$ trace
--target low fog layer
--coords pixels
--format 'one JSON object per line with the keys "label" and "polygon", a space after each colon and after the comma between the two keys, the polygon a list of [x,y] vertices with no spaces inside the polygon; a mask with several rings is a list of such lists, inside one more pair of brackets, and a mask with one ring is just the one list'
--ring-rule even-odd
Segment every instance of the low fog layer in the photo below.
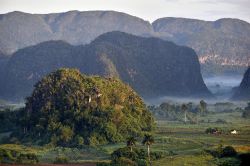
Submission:
{"label": "low fog layer", "polygon": [[[206,77],[205,76],[204,81],[208,88],[213,94],[216,97],[212,99],[205,99],[205,98],[202,100],[205,100],[210,103],[222,102],[226,102],[227,101],[232,97],[233,89],[234,88],[239,86],[241,81],[243,77],[243,75],[233,75],[229,76],[222,76]],[[163,96],[159,97],[151,99],[145,99],[146,103],[150,105],[158,105],[164,102],[172,102],[179,103],[192,102],[197,103],[202,99],[186,98],[179,98],[167,96]]]}

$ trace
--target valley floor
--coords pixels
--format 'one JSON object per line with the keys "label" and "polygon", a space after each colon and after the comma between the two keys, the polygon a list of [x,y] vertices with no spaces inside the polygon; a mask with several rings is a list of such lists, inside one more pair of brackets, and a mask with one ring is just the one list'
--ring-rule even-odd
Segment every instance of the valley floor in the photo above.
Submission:
{"label": "valley floor", "polygon": [[[204,151],[206,149],[216,148],[221,144],[224,146],[232,146],[240,153],[250,152],[250,124],[249,120],[241,118],[241,112],[231,112],[227,113],[219,113],[209,114],[208,116],[202,117],[203,123],[197,124],[185,124],[181,122],[160,120],[162,121],[157,121],[157,130],[155,134],[155,142],[152,146],[152,151],[160,151],[164,153],[165,157],[159,160],[153,161],[152,165],[157,166],[200,166],[208,166],[215,165],[215,159],[209,154]],[[56,157],[61,155],[66,156],[69,158],[70,165],[77,166],[79,165],[76,163],[87,163],[83,166],[89,166],[96,165],[94,163],[99,161],[109,162],[111,153],[118,148],[126,146],[125,142],[120,144],[106,145],[94,147],[85,146],[87,147],[81,149],[73,148],[60,148],[38,147],[32,147],[10,144],[4,145],[0,145],[0,147],[19,149],[36,152],[38,154],[40,163],[52,163]],[[209,127],[218,127],[224,132],[218,135],[210,134],[206,134],[205,131]],[[218,119],[224,119],[227,123],[218,124],[214,122]],[[229,131],[235,128],[239,133],[236,135],[232,135]],[[138,142],[136,146],[147,149]],[[48,164],[44,165],[40,164],[42,166],[49,166]],[[60,164],[55,166],[61,166]]]}

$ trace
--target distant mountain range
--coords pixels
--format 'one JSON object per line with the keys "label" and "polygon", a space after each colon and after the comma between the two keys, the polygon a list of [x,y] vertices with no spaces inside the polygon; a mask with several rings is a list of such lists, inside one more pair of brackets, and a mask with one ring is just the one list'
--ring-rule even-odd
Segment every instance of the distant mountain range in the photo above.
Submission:
{"label": "distant mountain range", "polygon": [[97,38],[89,44],[85,45],[74,46],[62,41],[50,41],[41,43],[37,45],[31,46],[21,49],[12,55],[10,59],[4,62],[4,66],[0,83],[0,91],[1,97],[9,99],[22,99],[31,93],[34,84],[44,76],[50,72],[62,67],[73,68],[77,68],[82,72],[86,74],[96,75],[100,75],[108,77],[118,77],[130,85],[141,95],[145,98],[160,96],[202,97],[212,97],[203,81],[200,70],[200,66],[197,55],[193,49],[183,46],[179,46],[173,43],[156,38],[148,37],[150,38],[140,37],[121,32],[110,32],[102,35]]}
{"label": "distant mountain range", "polygon": [[250,63],[250,24],[246,22],[236,19],[222,19],[215,21],[206,21],[181,18],[162,18],[155,21],[151,24],[145,20],[123,13],[112,11],[88,11],[84,12],[74,11],[70,11],[65,13],[45,14],[31,14],[19,12],[13,12],[0,15],[0,50],[4,55],[9,57],[13,53],[19,49],[42,42],[52,40],[63,40],[73,45],[85,44],[89,43],[101,34],[112,31],[120,31],[141,36],[153,36],[172,41],[180,45],[186,45],[194,49],[197,53],[202,66],[202,70],[205,75],[227,71],[232,73],[237,72],[242,72]]}
{"label": "distant mountain range", "polygon": [[235,89],[235,92],[232,98],[234,100],[242,100],[249,101],[250,99],[250,66],[245,73],[241,83],[240,86]]}

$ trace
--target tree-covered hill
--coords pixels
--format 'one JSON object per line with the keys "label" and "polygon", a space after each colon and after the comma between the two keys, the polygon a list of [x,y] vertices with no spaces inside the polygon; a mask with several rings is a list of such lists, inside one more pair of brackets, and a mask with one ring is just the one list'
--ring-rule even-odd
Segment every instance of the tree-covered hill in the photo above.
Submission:
{"label": "tree-covered hill", "polygon": [[143,97],[167,96],[209,97],[210,93],[203,81],[200,71],[200,67],[197,55],[193,50],[187,47],[175,45],[174,43],[155,38],[145,38],[127,34],[122,32],[111,32],[102,35],[88,45],[73,46],[67,43],[60,41],[51,41],[28,47],[17,51],[10,59],[4,69],[4,73],[0,82],[0,93],[2,97],[12,99],[21,99],[27,96],[31,93],[34,84],[44,76],[52,71],[62,67],[75,68],[79,69],[82,73],[106,76],[117,77],[129,84]]}
{"label": "tree-covered hill", "polygon": [[118,79],[112,78],[104,78],[97,76],[91,76],[82,75],[78,70],[72,69],[59,69],[43,78],[37,83],[31,96],[27,98],[26,106],[23,110],[24,114],[20,119],[21,129],[17,135],[23,142],[31,140],[41,144],[51,143],[55,145],[61,145],[65,146],[72,145],[90,144],[93,145],[123,141],[129,136],[139,137],[148,132],[153,131],[154,120],[151,114],[147,109],[141,98],[137,95],[135,91],[127,85],[123,83]]}
{"label": "tree-covered hill", "polygon": [[168,40],[176,42],[178,44],[189,46],[195,50],[199,56],[200,61],[203,69],[202,69],[204,74],[209,75],[216,73],[224,73],[230,74],[244,71],[250,63],[249,59],[250,53],[250,40],[248,36],[250,35],[250,23],[237,19],[224,18],[214,21],[207,21],[191,19],[179,18],[165,17],[167,18],[161,18],[153,22],[154,31],[158,32],[160,37]]}
{"label": "tree-covered hill", "polygon": [[181,18],[168,17],[158,19],[151,24],[143,19],[119,12],[113,11],[87,11],[83,12],[77,11],[70,11],[63,13],[37,14],[32,14],[20,12],[12,12],[0,15],[0,51],[9,56],[16,51],[23,48],[43,42],[51,40],[63,40],[74,45],[85,44],[89,43],[102,34],[113,31],[120,31],[141,36],[152,36],[175,42],[180,45],[185,45],[194,49],[197,53],[202,63],[202,70],[203,74],[223,73],[227,71],[227,73],[233,73],[242,72],[250,62],[249,57],[250,48],[249,45],[250,23],[237,19],[224,18],[214,21],[209,21]]}
{"label": "tree-covered hill", "polygon": [[250,99],[250,67],[247,68],[249,69],[247,69],[241,82],[239,87],[236,88],[234,94],[232,98],[234,100],[242,100],[249,101]]}

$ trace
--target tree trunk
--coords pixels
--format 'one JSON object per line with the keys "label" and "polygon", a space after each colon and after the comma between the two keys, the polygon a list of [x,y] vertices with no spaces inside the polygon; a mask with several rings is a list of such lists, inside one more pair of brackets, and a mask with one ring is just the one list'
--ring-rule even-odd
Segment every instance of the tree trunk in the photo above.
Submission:
{"label": "tree trunk", "polygon": [[132,146],[130,146],[130,152],[132,152]]}
{"label": "tree trunk", "polygon": [[184,120],[186,124],[187,121],[186,110],[185,113],[185,119]]}
{"label": "tree trunk", "polygon": [[150,146],[148,144],[148,156],[150,162]]}

